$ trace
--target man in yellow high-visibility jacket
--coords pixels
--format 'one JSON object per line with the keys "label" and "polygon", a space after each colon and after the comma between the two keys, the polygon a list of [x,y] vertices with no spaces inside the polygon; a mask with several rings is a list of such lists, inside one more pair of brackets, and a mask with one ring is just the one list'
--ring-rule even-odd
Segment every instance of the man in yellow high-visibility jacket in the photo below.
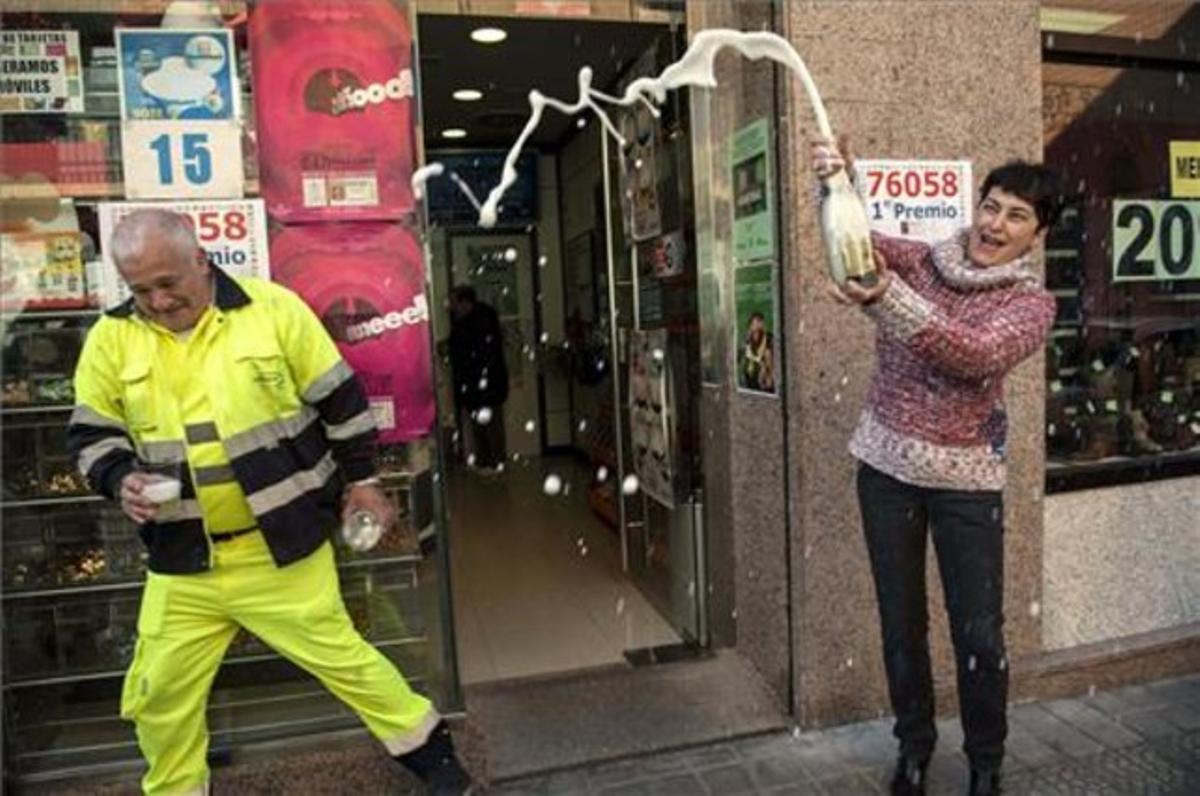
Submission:
{"label": "man in yellow high-visibility jacket", "polygon": [[[134,657],[125,679],[121,715],[135,722],[139,744],[150,767],[141,784],[147,793],[204,793],[208,788],[206,702],[213,678],[230,643],[241,626],[314,675],[357,714],[391,754],[439,794],[462,794],[470,787],[445,726],[428,700],[412,691],[393,664],[356,632],[342,602],[329,535],[344,517],[357,510],[372,511],[387,527],[394,519],[391,504],[372,478],[376,431],[364,393],[317,317],[293,292],[264,280],[232,278],[208,263],[186,218],[165,210],[139,210],[116,226],[110,245],[113,260],[132,293],[132,299],[104,314],[87,336],[75,377],[77,402],[67,434],[70,452],[94,489],[117,501],[139,528],[149,554]],[[182,482],[179,502],[159,504],[145,490],[163,468],[174,468]]]}

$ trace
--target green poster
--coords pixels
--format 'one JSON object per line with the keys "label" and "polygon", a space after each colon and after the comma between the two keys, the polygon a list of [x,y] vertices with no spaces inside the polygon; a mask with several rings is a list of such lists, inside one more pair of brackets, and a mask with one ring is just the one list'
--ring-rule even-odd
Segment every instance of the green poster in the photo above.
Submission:
{"label": "green poster", "polygon": [[778,316],[777,310],[776,263],[769,262],[737,267],[734,276],[734,287],[736,314],[734,344],[737,355],[737,387],[743,390],[776,395],[778,381],[775,346]]}
{"label": "green poster", "polygon": [[757,259],[770,259],[775,257],[775,236],[773,183],[773,171],[771,163],[770,130],[766,119],[760,119],[736,132],[733,139],[731,161],[734,205],[733,237],[735,258],[742,263]]}

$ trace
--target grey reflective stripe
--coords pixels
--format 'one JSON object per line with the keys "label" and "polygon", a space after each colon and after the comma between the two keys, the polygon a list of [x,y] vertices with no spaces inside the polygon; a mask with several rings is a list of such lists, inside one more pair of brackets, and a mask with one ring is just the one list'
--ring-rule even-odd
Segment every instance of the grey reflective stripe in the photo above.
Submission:
{"label": "grey reflective stripe", "polygon": [[372,412],[368,408],[356,416],[342,423],[330,425],[326,424],[326,433],[329,440],[344,440],[363,433],[375,430],[376,426]]}
{"label": "grey reflective stripe", "polygon": [[353,372],[344,360],[339,360],[330,369],[316,379],[302,394],[302,399],[309,404],[316,404],[328,396],[339,386],[348,379],[353,378]]}
{"label": "grey reflective stripe", "polygon": [[235,474],[232,467],[228,465],[218,465],[214,466],[199,467],[194,469],[195,483],[198,486],[208,486],[236,481]]}
{"label": "grey reflective stripe", "polygon": [[188,444],[199,444],[219,441],[219,435],[215,423],[211,422],[187,425],[185,431]]}
{"label": "grey reflective stripe", "polygon": [[330,451],[312,469],[298,472],[286,479],[247,496],[248,502],[256,517],[260,517],[297,499],[305,493],[324,485],[337,468]]}
{"label": "grey reflective stripe", "polygon": [[74,424],[83,424],[118,429],[122,431],[126,430],[125,424],[101,414],[83,404],[75,405],[69,423]]}
{"label": "grey reflective stripe", "polygon": [[149,442],[141,441],[139,445],[140,454],[147,463],[183,463],[186,459],[186,445],[181,441],[159,441]]}
{"label": "grey reflective stripe", "polygon": [[86,475],[104,455],[114,450],[125,450],[133,453],[132,444],[124,435],[107,437],[87,446],[80,451],[78,465],[81,472]]}
{"label": "grey reflective stripe", "polygon": [[318,412],[309,406],[302,406],[298,414],[284,419],[268,422],[231,436],[223,442],[229,458],[236,458],[261,449],[277,445],[279,440],[298,436],[312,423],[318,419]]}
{"label": "grey reflective stripe", "polygon": [[189,520],[201,520],[203,516],[201,507],[199,501],[194,499],[181,500],[177,508],[173,507],[168,508],[167,515],[162,517],[161,520],[156,520],[156,524],[161,526],[173,524],[177,522]]}

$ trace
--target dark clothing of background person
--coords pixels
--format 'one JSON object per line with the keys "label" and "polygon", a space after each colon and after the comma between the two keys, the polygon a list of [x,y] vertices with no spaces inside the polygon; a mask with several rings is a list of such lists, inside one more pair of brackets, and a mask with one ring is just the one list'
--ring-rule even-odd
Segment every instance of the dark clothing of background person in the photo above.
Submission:
{"label": "dark clothing of background person", "polygon": [[[503,406],[508,397],[509,383],[504,353],[503,333],[495,309],[483,302],[474,300],[463,314],[453,317],[449,345],[456,412],[459,428],[465,439],[466,450],[474,456],[474,464],[481,468],[494,469],[504,461],[506,454]],[[480,409],[490,410],[490,418],[487,412],[480,415]]]}

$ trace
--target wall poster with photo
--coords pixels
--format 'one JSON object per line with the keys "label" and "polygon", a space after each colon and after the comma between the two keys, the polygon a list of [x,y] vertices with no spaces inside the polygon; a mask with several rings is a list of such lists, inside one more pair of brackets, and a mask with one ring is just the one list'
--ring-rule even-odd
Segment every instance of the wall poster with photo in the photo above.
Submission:
{"label": "wall poster with photo", "polygon": [[742,391],[773,395],[777,394],[779,374],[777,370],[775,345],[778,319],[777,306],[776,265],[773,261],[741,266],[734,271],[734,286],[736,317],[734,343],[737,360],[737,387]]}
{"label": "wall poster with photo", "polygon": [[674,453],[675,427],[673,387],[668,359],[668,334],[666,329],[632,331],[630,340],[629,365],[630,437],[634,469],[639,479],[641,490],[649,497],[669,508],[675,505],[674,482]]}

